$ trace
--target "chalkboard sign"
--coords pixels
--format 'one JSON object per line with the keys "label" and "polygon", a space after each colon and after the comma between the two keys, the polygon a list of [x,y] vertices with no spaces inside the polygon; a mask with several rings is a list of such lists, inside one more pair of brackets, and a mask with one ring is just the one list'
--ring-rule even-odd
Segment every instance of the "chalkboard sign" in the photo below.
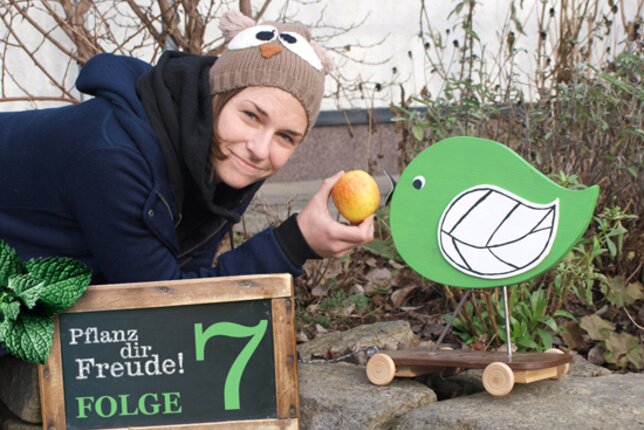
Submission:
{"label": "chalkboard sign", "polygon": [[256,428],[269,429],[298,428],[299,408],[296,361],[292,279],[290,275],[257,275],[251,276],[92,286],[74,306],[56,318],[54,344],[49,360],[39,370],[44,429],[173,428]]}

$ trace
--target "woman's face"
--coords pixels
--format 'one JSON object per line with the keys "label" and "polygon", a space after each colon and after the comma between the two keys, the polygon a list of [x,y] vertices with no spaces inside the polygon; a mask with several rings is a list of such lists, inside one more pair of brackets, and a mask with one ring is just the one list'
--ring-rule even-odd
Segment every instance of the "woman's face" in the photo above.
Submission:
{"label": "woman's face", "polygon": [[219,139],[219,148],[225,159],[213,158],[212,163],[216,177],[231,187],[239,189],[257,181],[269,177],[281,169],[288,160],[306,132],[307,122],[306,112],[298,100],[288,92],[272,87],[248,87],[239,92],[226,103],[218,116],[216,127]]}

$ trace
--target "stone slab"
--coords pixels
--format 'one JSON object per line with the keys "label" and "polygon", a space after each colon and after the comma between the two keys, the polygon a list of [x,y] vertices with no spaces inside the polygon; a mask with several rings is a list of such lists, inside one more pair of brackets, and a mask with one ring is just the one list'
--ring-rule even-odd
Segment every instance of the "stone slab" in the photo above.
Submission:
{"label": "stone slab", "polygon": [[324,356],[329,350],[341,355],[362,348],[377,347],[381,349],[397,349],[401,347],[409,347],[419,342],[417,338],[412,331],[408,321],[399,320],[393,321],[379,322],[360,326],[344,331],[333,332],[321,335],[310,341],[297,345],[298,353],[303,360]]}
{"label": "stone slab", "polygon": [[423,384],[410,380],[397,380],[385,387],[374,386],[368,381],[364,366],[347,363],[337,363],[333,364],[299,364],[299,380],[301,411],[301,430],[357,429],[372,430],[386,429],[391,421],[397,416],[413,409],[436,402],[436,394]]}
{"label": "stone slab", "polygon": [[503,397],[494,397],[484,392],[422,406],[401,416],[392,424],[391,429],[406,430],[419,430],[423,429],[444,430],[548,429],[563,428],[572,430],[605,429],[644,429],[644,374],[613,374],[608,376],[594,377],[568,377],[560,381],[541,381],[530,384],[517,384],[511,393]]}
{"label": "stone slab", "polygon": [[31,423],[38,423],[42,422],[38,379],[37,366],[7,355],[0,360],[0,399],[8,409],[22,420]]}

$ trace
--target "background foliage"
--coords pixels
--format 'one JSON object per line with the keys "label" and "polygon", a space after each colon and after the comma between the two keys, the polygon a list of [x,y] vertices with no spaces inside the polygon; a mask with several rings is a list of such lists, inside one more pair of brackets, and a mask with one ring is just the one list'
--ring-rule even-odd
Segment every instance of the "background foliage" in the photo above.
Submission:
{"label": "background foliage", "polygon": [[[555,346],[573,349],[588,356],[593,362],[616,368],[644,369],[644,325],[642,264],[644,247],[642,173],[644,150],[644,58],[642,54],[642,2],[635,17],[624,17],[622,1],[610,1],[607,8],[593,0],[545,1],[532,3],[539,17],[537,34],[527,35],[514,13],[499,31],[504,44],[494,55],[481,43],[475,26],[478,3],[472,0],[453,1],[452,28],[438,32],[423,1],[420,22],[429,76],[438,75],[445,82],[440,93],[432,94],[425,88],[392,106],[401,136],[399,164],[401,171],[418,153],[436,141],[455,135],[473,135],[503,142],[563,186],[577,189],[596,183],[602,190],[596,213],[587,234],[558,266],[539,278],[510,289],[512,344],[519,350],[543,350]],[[387,225],[387,210],[379,212],[378,240],[334,266],[331,262],[311,263],[299,291],[303,338],[322,331],[380,319],[407,318],[421,338],[436,340],[449,311],[455,307],[463,291],[422,280],[403,265],[393,246]],[[499,349],[506,342],[502,303],[497,289],[472,293],[455,324],[451,341],[475,349]],[[623,20],[625,31],[617,53],[601,43],[609,38],[616,20]],[[522,81],[520,54],[530,54],[538,66],[528,82]],[[517,43],[519,36],[538,38],[536,52],[522,52]],[[525,2],[515,2],[512,10],[522,8]],[[446,55],[455,48],[456,56]]]}
{"label": "background foliage", "polygon": [[[418,0],[418,42],[422,47],[426,85],[410,94],[400,83],[401,98],[390,107],[397,117],[399,162],[401,171],[422,149],[446,137],[467,134],[505,143],[554,180],[571,189],[597,183],[602,190],[595,217],[585,237],[555,269],[537,279],[510,289],[512,341],[519,349],[544,349],[552,345],[566,347],[587,355],[593,362],[618,368],[643,369],[643,262],[644,243],[642,187],[644,70],[642,27],[644,0],[511,0],[507,18],[495,29],[499,43],[491,46],[480,38],[481,3],[474,0],[454,0],[447,21],[436,18],[427,0]],[[154,61],[165,48],[176,48],[195,53],[217,54],[224,44],[216,28],[217,17],[226,9],[237,8],[256,19],[261,19],[272,1],[138,0],[2,0],[0,13],[0,102],[25,102],[34,107],[42,102],[75,103],[80,101],[72,86],[74,73],[90,56],[103,51],[133,55]],[[420,338],[435,340],[445,323],[445,316],[461,298],[462,290],[432,283],[411,271],[395,252],[388,227],[386,207],[378,213],[377,240],[342,259],[307,262],[306,274],[297,281],[297,311],[301,342],[322,332],[385,319],[408,319]],[[506,342],[498,290],[473,292],[447,341],[475,349],[494,349]],[[345,27],[323,13],[314,25],[324,36],[324,45],[360,26],[360,17]],[[330,78],[335,81],[333,97],[364,97],[366,81],[344,77],[340,69]],[[53,89],[45,94],[36,93],[16,65],[26,60]],[[361,50],[378,47],[374,45],[334,46],[335,56],[341,62],[361,62]],[[296,11],[322,0],[286,0],[278,16],[297,21]],[[65,66],[55,71],[46,65],[44,50],[59,52]],[[522,15],[536,19],[536,26],[527,25]]]}

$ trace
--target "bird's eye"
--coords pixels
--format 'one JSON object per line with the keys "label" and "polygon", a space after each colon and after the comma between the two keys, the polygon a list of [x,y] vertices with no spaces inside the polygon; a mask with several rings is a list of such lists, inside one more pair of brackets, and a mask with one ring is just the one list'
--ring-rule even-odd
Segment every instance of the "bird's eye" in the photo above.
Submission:
{"label": "bird's eye", "polygon": [[264,41],[271,41],[275,36],[275,30],[271,30],[273,31],[262,31],[258,32],[255,36],[257,40]]}
{"label": "bird's eye", "polygon": [[412,184],[412,185],[415,189],[419,190],[425,187],[425,178],[422,176],[417,176],[413,179]]}
{"label": "bird's eye", "polygon": [[259,46],[272,41],[276,39],[278,33],[276,28],[270,25],[258,25],[243,30],[236,35],[229,43],[227,48],[230,50],[237,50]]}
{"label": "bird's eye", "polygon": [[286,48],[297,55],[310,64],[317,70],[322,70],[322,64],[313,47],[302,35],[292,32],[280,32],[280,38]]}
{"label": "bird's eye", "polygon": [[286,42],[290,44],[293,44],[297,42],[297,40],[295,37],[288,33],[281,33],[280,36],[281,39]]}

